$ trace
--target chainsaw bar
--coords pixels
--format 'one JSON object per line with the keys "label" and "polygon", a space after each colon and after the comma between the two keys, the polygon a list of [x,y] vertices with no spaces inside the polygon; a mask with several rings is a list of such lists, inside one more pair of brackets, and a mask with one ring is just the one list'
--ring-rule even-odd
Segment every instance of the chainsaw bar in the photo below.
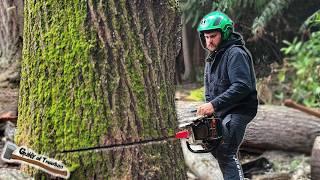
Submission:
{"label": "chainsaw bar", "polygon": [[190,117],[186,118],[182,121],[181,122],[179,125],[179,128],[184,128],[191,125],[196,121],[199,121],[207,117],[208,116],[199,115],[201,116]]}

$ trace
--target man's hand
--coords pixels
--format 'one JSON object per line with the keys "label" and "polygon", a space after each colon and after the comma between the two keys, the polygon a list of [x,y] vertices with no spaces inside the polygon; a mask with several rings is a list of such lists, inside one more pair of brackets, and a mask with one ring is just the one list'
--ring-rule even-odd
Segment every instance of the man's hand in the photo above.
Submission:
{"label": "man's hand", "polygon": [[208,103],[203,104],[198,107],[197,112],[196,114],[199,115],[205,115],[210,116],[215,112],[214,108],[210,102]]}

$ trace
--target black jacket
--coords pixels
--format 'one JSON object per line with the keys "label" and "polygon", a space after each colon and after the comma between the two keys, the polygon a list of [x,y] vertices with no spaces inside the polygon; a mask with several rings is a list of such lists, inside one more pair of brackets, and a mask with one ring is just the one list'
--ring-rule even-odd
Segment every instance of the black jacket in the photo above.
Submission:
{"label": "black jacket", "polygon": [[255,73],[254,71],[252,59],[250,52],[245,48],[243,39],[238,33],[232,33],[230,38],[222,43],[215,52],[211,52],[206,60],[204,77],[205,85],[205,96],[206,102],[211,102],[218,117],[222,118],[231,113],[247,115],[254,117],[256,115],[258,103],[257,97]]}

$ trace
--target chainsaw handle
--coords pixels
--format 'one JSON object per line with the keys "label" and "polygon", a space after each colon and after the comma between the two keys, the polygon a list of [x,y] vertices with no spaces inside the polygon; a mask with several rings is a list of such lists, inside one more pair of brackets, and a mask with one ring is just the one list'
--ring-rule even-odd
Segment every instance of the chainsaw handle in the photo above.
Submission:
{"label": "chainsaw handle", "polygon": [[186,141],[187,148],[193,153],[208,153],[214,150],[216,147],[211,147],[210,149],[202,150],[193,150],[190,145],[188,141]]}

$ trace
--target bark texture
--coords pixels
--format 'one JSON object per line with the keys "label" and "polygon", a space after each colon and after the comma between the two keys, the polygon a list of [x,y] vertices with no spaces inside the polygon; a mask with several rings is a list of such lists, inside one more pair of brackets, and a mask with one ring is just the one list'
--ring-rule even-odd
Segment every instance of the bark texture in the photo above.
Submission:
{"label": "bark texture", "polygon": [[[76,179],[93,178],[136,179],[142,177],[168,178],[181,179],[185,176],[183,159],[179,141],[164,141],[169,137],[173,135],[176,124],[176,116],[174,104],[174,60],[180,47],[177,40],[180,21],[178,13],[171,1],[166,2],[149,0],[145,1],[136,0],[106,1],[83,0],[63,1],[35,1],[25,0],[23,60],[21,74],[17,143],[32,148],[37,152],[62,160],[72,171],[71,177]],[[105,149],[78,151],[78,149],[117,145],[117,149]],[[62,151],[73,151],[68,153]]]}
{"label": "bark texture", "polygon": [[21,59],[22,43],[22,38],[23,16],[23,0],[1,0],[0,3],[0,87],[17,87],[19,79],[19,73],[20,69],[19,67]]}
{"label": "bark texture", "polygon": [[11,90],[7,89],[0,89],[0,117],[4,114],[10,112],[11,112],[15,115],[17,114],[18,94],[18,89]]}

